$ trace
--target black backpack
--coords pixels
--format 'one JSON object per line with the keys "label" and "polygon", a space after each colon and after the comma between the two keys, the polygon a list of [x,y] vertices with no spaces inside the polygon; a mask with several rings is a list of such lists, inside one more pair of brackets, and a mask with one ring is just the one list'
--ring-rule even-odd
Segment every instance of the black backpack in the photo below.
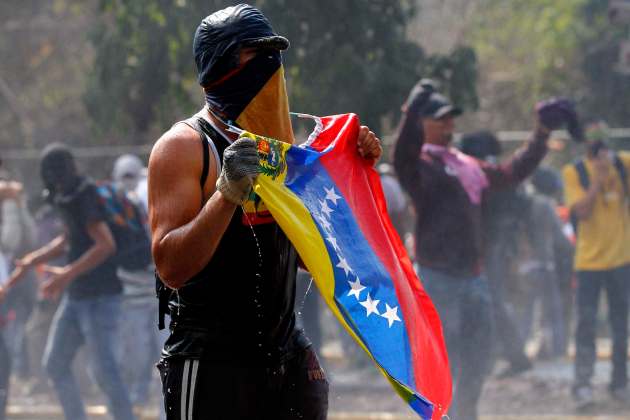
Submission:
{"label": "black backpack", "polygon": [[116,244],[116,251],[114,259],[117,266],[128,270],[140,270],[145,269],[152,263],[151,245],[147,227],[147,220],[146,213],[139,203],[134,202],[125,191],[110,182],[105,181],[96,183],[96,188],[100,203],[105,211],[107,224],[111,231]]}

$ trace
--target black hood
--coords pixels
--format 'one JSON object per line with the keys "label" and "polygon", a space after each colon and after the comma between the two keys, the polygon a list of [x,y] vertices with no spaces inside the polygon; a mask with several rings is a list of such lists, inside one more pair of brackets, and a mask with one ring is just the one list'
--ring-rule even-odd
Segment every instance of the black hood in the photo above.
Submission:
{"label": "black hood", "polygon": [[276,34],[267,19],[258,9],[246,4],[240,4],[223,9],[212,14],[203,19],[195,33],[193,44],[193,52],[198,72],[198,81],[200,85],[205,87],[225,75],[237,66],[237,52],[241,46],[254,46],[279,50],[286,50],[289,46],[289,41],[285,38]]}
{"label": "black hood", "polygon": [[67,194],[72,192],[79,183],[79,179],[73,154],[67,146],[59,143],[55,143],[48,146],[42,151],[40,163],[40,175],[48,194],[51,198],[59,194]]}

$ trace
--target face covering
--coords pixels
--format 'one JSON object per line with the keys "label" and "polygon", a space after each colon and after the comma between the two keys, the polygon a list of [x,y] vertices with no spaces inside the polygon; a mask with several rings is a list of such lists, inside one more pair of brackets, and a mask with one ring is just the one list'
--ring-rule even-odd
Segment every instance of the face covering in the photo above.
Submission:
{"label": "face covering", "polygon": [[80,180],[77,174],[75,163],[71,153],[64,147],[53,145],[43,151],[40,166],[40,175],[47,192],[46,197],[49,199],[54,199],[59,196],[70,194],[75,190]]}
{"label": "face covering", "polygon": [[294,143],[294,137],[289,114],[288,97],[286,91],[286,86],[280,52],[273,50],[261,50],[256,56],[227,76],[206,88],[206,102],[211,110],[226,119],[229,124],[236,125],[240,128],[258,135],[273,138],[288,143]]}

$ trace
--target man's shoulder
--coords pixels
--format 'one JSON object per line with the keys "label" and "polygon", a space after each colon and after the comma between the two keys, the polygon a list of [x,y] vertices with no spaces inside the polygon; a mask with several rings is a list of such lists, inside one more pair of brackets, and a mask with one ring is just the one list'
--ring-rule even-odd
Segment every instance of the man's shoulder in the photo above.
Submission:
{"label": "man's shoulder", "polygon": [[174,125],[168,130],[162,134],[162,135],[154,144],[152,153],[161,148],[179,147],[189,147],[194,144],[198,147],[198,144],[200,140],[200,136],[197,131],[187,124],[182,122]]}

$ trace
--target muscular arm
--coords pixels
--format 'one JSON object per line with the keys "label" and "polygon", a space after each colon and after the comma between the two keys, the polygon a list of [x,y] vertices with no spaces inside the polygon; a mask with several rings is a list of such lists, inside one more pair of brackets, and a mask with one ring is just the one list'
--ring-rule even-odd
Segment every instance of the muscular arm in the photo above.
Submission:
{"label": "muscular arm", "polygon": [[181,287],[191,278],[203,269],[211,259],[237,207],[227,200],[214,188],[217,178],[217,163],[210,153],[210,168],[204,195],[211,197],[205,203],[200,184],[200,178],[202,170],[202,150],[198,135],[195,131],[184,125],[178,125],[165,134],[156,144],[151,154],[148,173],[149,201],[149,215],[152,233],[152,251],[158,273],[165,284],[174,289]]}

